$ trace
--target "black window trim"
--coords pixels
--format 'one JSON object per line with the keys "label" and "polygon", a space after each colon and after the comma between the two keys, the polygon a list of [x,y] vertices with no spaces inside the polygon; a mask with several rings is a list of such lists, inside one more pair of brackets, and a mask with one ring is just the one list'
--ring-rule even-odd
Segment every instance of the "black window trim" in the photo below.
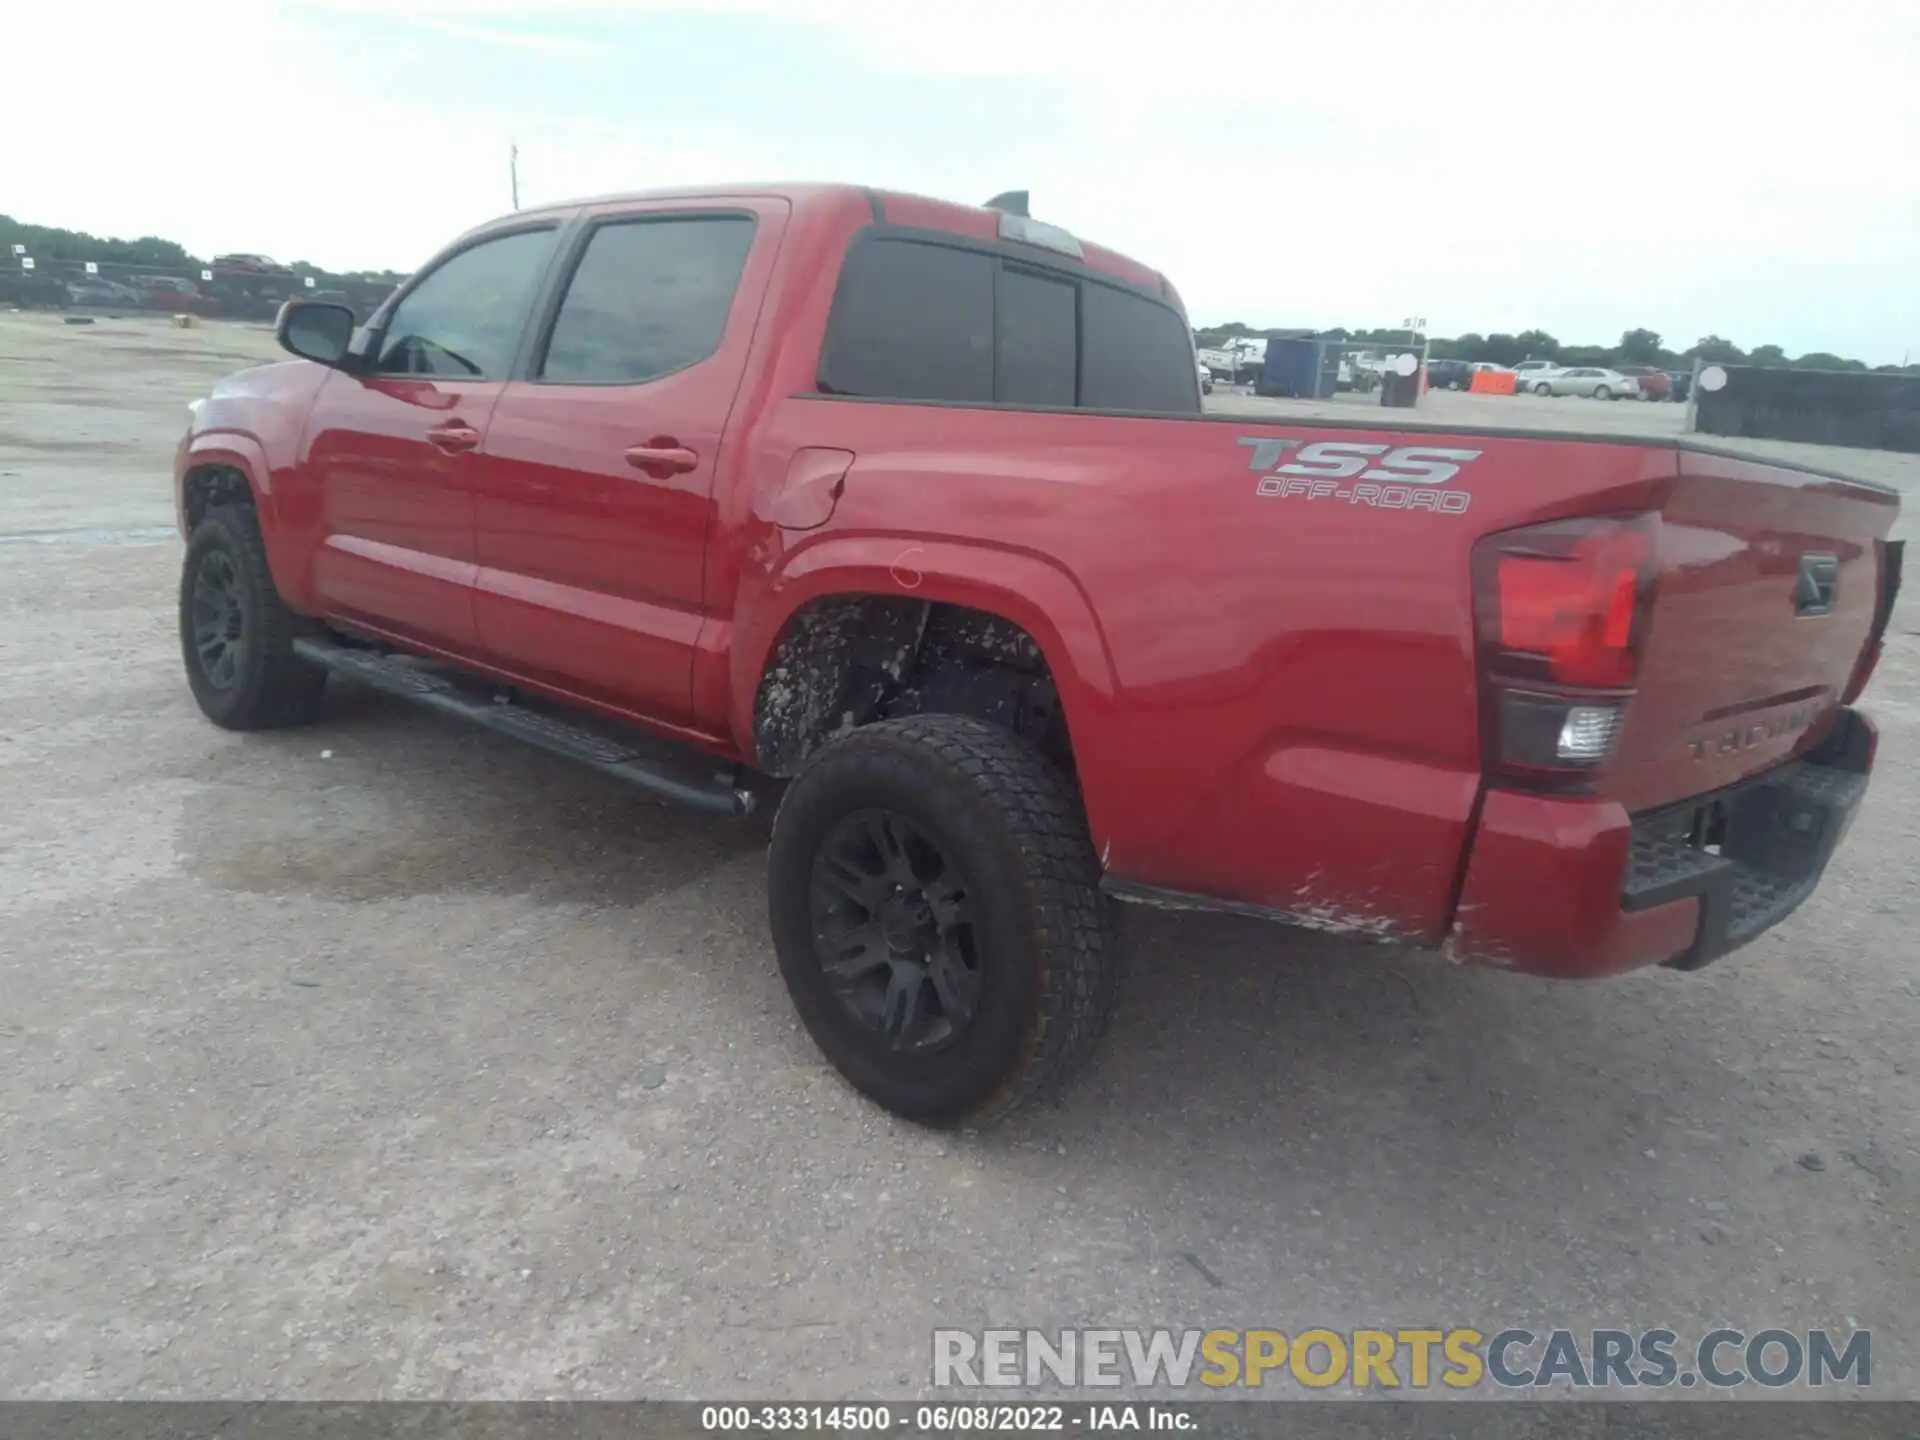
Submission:
{"label": "black window trim", "polygon": [[507,224],[468,236],[456,245],[435,255],[387,298],[363,328],[359,351],[363,364],[362,374],[369,378],[408,378],[405,372],[380,371],[377,363],[395,312],[415,291],[452,261],[487,243],[529,233],[554,232],[557,237],[534,287],[530,309],[523,315],[521,329],[504,374],[486,377],[416,376],[411,378],[472,383],[504,383],[519,377],[528,335],[528,327],[549,284],[556,259],[566,247],[566,233],[574,223],[567,217],[549,215],[521,224]]}
{"label": "black window trim", "polygon": [[[817,362],[812,395],[821,398],[907,403],[953,404],[957,407],[1044,412],[1061,408],[1002,402],[936,402],[851,394],[834,388],[826,369],[828,357],[833,353],[842,317],[843,279],[862,247],[886,241],[905,241],[984,255],[998,261],[993,270],[994,325],[993,376],[997,394],[999,275],[1007,263],[1074,284],[1076,293],[1076,403],[1081,398],[1085,365],[1084,284],[1101,285],[1150,303],[1173,316],[1190,335],[1190,326],[1161,288],[1136,284],[1043,249],[1000,240],[987,241],[949,231],[916,226],[871,224],[857,232],[847,248],[835,280],[835,291]],[[1092,413],[1150,413],[1164,416],[1171,412],[1087,412]],[[1196,399],[1199,395],[1197,377],[1194,382]]]}
{"label": "black window trim", "polygon": [[[651,384],[706,362],[716,353],[731,327],[733,307],[738,301],[747,268],[760,237],[760,212],[747,207],[698,205],[687,209],[653,209],[608,212],[575,217],[568,225],[560,243],[557,261],[536,293],[533,309],[534,323],[524,337],[522,351],[517,354],[512,377],[518,383],[569,388],[619,389]],[[695,220],[748,219],[752,230],[747,255],[729,305],[727,318],[712,350],[705,355],[671,371],[639,380],[548,380],[540,374],[565,297],[596,233],[610,226]]]}

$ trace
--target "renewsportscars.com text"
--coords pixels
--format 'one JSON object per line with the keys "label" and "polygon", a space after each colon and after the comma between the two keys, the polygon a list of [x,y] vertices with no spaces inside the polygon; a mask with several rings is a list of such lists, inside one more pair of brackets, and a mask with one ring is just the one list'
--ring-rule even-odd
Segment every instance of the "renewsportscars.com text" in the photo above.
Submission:
{"label": "renewsportscars.com text", "polygon": [[1872,1338],[1867,1330],[1715,1329],[1689,1342],[1672,1329],[1505,1329],[1491,1333],[1459,1327],[1332,1330],[1217,1329],[937,1330],[933,1333],[932,1383],[939,1388],[1012,1388],[1044,1386],[1147,1389],[1301,1387],[1313,1389],[1397,1390],[1560,1387],[1619,1390],[1697,1388],[1871,1386]]}

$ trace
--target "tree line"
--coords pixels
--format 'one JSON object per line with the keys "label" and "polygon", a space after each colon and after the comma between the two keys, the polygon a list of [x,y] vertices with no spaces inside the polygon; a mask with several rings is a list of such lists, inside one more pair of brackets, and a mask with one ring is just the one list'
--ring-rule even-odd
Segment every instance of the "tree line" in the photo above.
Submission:
{"label": "tree line", "polygon": [[[1486,361],[1510,366],[1524,359],[1544,359],[1571,366],[1651,365],[1671,369],[1689,368],[1695,357],[1710,362],[1806,369],[1920,374],[1920,365],[1868,367],[1864,362],[1820,351],[1789,358],[1780,346],[1768,344],[1746,351],[1730,340],[1710,334],[1681,352],[1666,348],[1662,335],[1647,328],[1628,329],[1614,346],[1566,344],[1543,330],[1431,338],[1431,358]],[[153,236],[124,239],[98,237],[85,232],[28,224],[0,214],[0,257],[10,256],[16,243],[37,259],[117,264],[191,276],[209,265],[176,242]],[[1255,327],[1239,322],[1196,330],[1197,344],[1212,349],[1232,338],[1312,338],[1387,346],[1407,344],[1409,332],[1403,329],[1333,329],[1319,332]],[[306,261],[295,261],[287,268],[317,281],[396,285],[407,277],[392,270],[332,272]]]}
{"label": "tree line", "polygon": [[[1730,340],[1710,334],[1684,350],[1669,350],[1659,332],[1640,327],[1625,332],[1613,346],[1568,344],[1542,330],[1487,334],[1469,333],[1451,338],[1430,338],[1431,358],[1489,362],[1510,366],[1524,359],[1542,359],[1570,366],[1650,365],[1666,369],[1688,369],[1696,358],[1707,362],[1818,370],[1920,374],[1920,364],[1875,366],[1827,352],[1811,352],[1790,358],[1779,345],[1765,344],[1746,351]],[[1203,348],[1216,348],[1232,338],[1310,338],[1385,346],[1407,346],[1409,335],[1405,328],[1311,331],[1258,328],[1237,322],[1196,330],[1196,342]]]}
{"label": "tree line", "polygon": [[[12,256],[13,245],[24,245],[26,254],[40,261],[87,261],[146,269],[191,278],[209,266],[209,261],[193,255],[176,242],[149,235],[133,239],[103,238],[83,232],[29,224],[0,214],[0,262]],[[332,272],[306,261],[296,261],[286,267],[295,274],[314,277],[317,286],[323,281],[396,285],[406,278],[402,271],[371,271]]]}

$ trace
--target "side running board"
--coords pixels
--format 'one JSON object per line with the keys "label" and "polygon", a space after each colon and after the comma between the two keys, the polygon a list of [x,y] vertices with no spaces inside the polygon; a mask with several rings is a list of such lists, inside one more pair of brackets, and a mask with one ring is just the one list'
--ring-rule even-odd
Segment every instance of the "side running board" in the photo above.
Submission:
{"label": "side running board", "polygon": [[403,657],[311,638],[298,638],[292,646],[301,657],[347,679],[514,738],[670,800],[715,813],[743,815],[755,808],[754,792],[737,783],[731,766],[706,781],[676,777],[663,763],[637,746],[535,709],[462,690],[448,675]]}

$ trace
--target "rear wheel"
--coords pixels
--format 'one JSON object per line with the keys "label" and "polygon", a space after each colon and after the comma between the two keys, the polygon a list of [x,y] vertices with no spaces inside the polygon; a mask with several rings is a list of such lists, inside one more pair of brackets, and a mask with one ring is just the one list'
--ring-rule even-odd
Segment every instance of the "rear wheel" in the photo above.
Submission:
{"label": "rear wheel", "polygon": [[1018,737],[967,716],[925,715],[864,726],[821,750],[785,794],[776,819],[769,859],[770,917],[780,968],[800,1018],[827,1059],[860,1091],[895,1114],[928,1124],[981,1123],[1061,1088],[1086,1060],[1112,1008],[1118,975],[1109,908],[1077,795],[1065,777]]}
{"label": "rear wheel", "polygon": [[1551,394],[1551,387],[1548,383],[1540,382],[1533,387],[1533,393],[1538,396],[1547,396]]}
{"label": "rear wheel", "polygon": [[187,546],[179,594],[180,636],[189,685],[205,716],[225,729],[249,730],[304,723],[317,714],[328,672],[299,659],[290,648],[301,622],[285,607],[273,583],[256,514],[249,505],[224,505],[211,510],[194,530]]}
{"label": "rear wheel", "polygon": [[1604,383],[1596,386],[1592,393],[1594,400],[1607,401],[1613,399],[1611,388]]}

